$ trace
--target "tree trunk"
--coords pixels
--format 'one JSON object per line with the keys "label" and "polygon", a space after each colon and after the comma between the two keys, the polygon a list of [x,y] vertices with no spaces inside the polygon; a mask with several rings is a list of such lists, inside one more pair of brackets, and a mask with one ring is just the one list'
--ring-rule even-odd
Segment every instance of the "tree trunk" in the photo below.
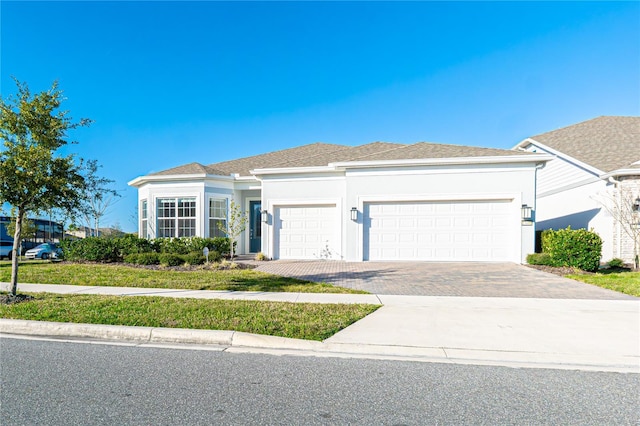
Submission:
{"label": "tree trunk", "polygon": [[21,227],[23,218],[25,213],[23,209],[19,208],[17,210],[17,214],[12,253],[12,264],[10,293],[14,296],[17,294],[17,286],[19,258],[18,252],[21,242],[21,234],[22,230]]}

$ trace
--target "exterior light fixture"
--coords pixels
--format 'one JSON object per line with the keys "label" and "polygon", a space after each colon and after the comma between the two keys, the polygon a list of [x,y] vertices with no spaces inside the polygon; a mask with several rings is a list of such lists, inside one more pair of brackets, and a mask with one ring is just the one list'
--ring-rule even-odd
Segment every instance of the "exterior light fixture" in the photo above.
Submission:
{"label": "exterior light fixture", "polygon": [[358,211],[356,207],[352,207],[350,211],[350,219],[353,221],[357,221],[358,217]]}
{"label": "exterior light fixture", "polygon": [[533,220],[533,208],[529,206],[526,204],[522,204],[521,211],[522,222],[523,221],[528,222],[532,222]]}
{"label": "exterior light fixture", "polygon": [[635,212],[640,212],[640,197],[637,197],[634,202],[632,206],[632,210]]}
{"label": "exterior light fixture", "polygon": [[261,213],[261,221],[264,223],[268,223],[268,216],[269,218],[268,211],[266,210],[262,210]]}

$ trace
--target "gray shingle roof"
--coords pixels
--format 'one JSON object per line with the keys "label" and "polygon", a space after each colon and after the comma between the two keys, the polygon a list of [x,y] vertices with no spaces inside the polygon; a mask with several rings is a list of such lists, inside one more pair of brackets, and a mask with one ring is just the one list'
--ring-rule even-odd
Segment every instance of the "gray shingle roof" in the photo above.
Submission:
{"label": "gray shingle roof", "polygon": [[506,156],[521,155],[524,153],[518,151],[490,148],[473,147],[458,145],[440,144],[425,142],[421,142],[415,144],[403,146],[393,150],[384,151],[350,159],[352,161],[374,161],[395,160],[410,159],[408,160],[421,159],[434,159],[449,158],[472,157],[499,156]]}
{"label": "gray shingle roof", "polygon": [[284,164],[294,164],[308,162],[317,157],[336,153],[349,149],[349,147],[342,145],[319,143],[314,143],[302,146],[234,160],[211,164],[208,166],[216,169],[224,171],[228,174],[236,173],[242,176],[250,176],[250,170],[258,168],[267,168],[280,167]]}
{"label": "gray shingle roof", "polygon": [[154,175],[162,175],[202,173],[223,175],[238,174],[242,176],[250,176],[250,169],[326,166],[331,163],[357,161],[404,160],[467,157],[529,155],[520,151],[452,145],[439,144],[423,142],[409,145],[396,143],[382,142],[375,142],[354,147],[334,144],[316,143],[244,158],[216,163],[205,166],[198,163],[193,163],[163,171]]}
{"label": "gray shingle roof", "polygon": [[602,116],[584,122],[535,136],[530,138],[545,145],[602,171],[607,172],[625,168],[631,168],[632,164],[640,160],[640,117],[608,116]]}
{"label": "gray shingle roof", "polygon": [[214,168],[209,166],[205,166],[197,162],[193,162],[185,165],[183,165],[169,169],[155,173],[150,174],[153,175],[167,175],[190,174],[204,174],[223,175],[228,174],[223,171]]}

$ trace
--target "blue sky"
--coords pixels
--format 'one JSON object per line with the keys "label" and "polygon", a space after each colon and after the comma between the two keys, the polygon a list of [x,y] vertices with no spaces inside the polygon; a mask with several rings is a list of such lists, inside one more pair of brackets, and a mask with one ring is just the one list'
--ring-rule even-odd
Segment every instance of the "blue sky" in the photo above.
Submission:
{"label": "blue sky", "polygon": [[0,1],[0,91],[4,97],[16,91],[11,76],[28,83],[32,91],[46,90],[57,79],[68,100],[65,105],[74,118],[87,117],[95,121],[91,127],[74,132],[73,153],[100,161],[102,174],[114,181],[122,196],[102,221],[104,225],[118,224],[126,231],[135,231],[136,191],[125,183],[138,176],[195,161],[205,164],[316,142],[356,145],[377,141],[410,143],[424,141],[508,149],[527,137],[603,115],[640,115],[640,2],[147,2],[16,2]]}

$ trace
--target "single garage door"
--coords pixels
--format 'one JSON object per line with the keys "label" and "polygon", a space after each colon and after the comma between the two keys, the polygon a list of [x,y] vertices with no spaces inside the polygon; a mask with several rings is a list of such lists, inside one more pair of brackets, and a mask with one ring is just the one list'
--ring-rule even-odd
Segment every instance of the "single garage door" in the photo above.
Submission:
{"label": "single garage door", "polygon": [[315,205],[311,206],[283,206],[275,209],[275,243],[274,258],[279,259],[326,259],[339,257],[337,249],[337,233],[338,229],[337,210],[335,205]]}
{"label": "single garage door", "polygon": [[364,215],[364,260],[417,260],[440,261],[511,261],[518,256],[514,256],[514,233],[520,221],[514,217],[518,212],[513,207],[511,200],[481,201],[415,202],[374,203],[365,204]]}

